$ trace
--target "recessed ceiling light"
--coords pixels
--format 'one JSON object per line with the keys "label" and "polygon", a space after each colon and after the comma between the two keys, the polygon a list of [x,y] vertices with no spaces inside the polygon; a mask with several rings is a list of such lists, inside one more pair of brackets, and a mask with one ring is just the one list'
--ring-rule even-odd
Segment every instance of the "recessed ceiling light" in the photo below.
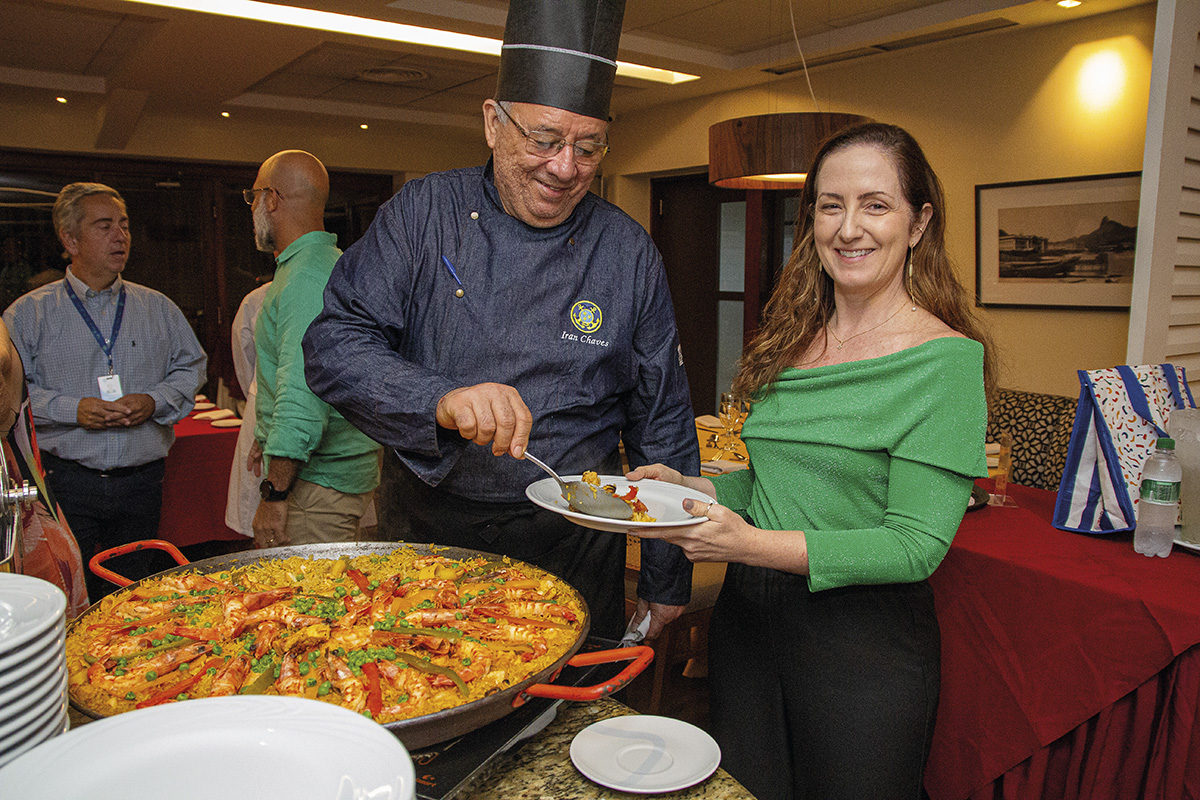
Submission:
{"label": "recessed ceiling light", "polygon": [[61,96],[59,96],[55,98],[57,102],[61,104],[65,104],[68,102],[66,97]]}
{"label": "recessed ceiling light", "polygon": [[230,116],[230,112],[226,111],[222,111],[221,113],[220,111],[221,116],[225,118],[229,118]]}
{"label": "recessed ceiling light", "polygon": [[1072,8],[1081,5],[1081,0],[1058,0],[1057,5],[1064,8]]}
{"label": "recessed ceiling light", "polygon": [[[126,0],[131,2],[234,17],[387,40],[500,56],[502,40],[306,8],[267,3],[256,0]],[[617,61],[617,74],[667,84],[675,84],[698,79],[695,75]]]}
{"label": "recessed ceiling light", "polygon": [[360,129],[365,130],[369,128],[368,124],[364,123],[359,125]]}

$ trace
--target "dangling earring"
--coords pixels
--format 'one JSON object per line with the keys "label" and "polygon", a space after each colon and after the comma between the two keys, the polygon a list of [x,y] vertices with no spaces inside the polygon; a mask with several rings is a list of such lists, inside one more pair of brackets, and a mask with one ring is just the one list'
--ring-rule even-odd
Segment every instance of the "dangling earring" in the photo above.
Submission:
{"label": "dangling earring", "polygon": [[912,311],[916,311],[916,304],[913,283],[913,244],[908,249],[907,278],[907,288],[910,299],[913,303]]}

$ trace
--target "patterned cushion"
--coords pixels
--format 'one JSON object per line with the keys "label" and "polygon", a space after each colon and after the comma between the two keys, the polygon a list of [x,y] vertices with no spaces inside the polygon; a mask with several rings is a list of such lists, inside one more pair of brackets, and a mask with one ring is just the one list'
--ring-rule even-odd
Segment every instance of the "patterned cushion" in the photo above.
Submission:
{"label": "patterned cushion", "polygon": [[1063,396],[1005,389],[1000,389],[990,410],[986,437],[989,442],[998,441],[1001,431],[1007,429],[1013,436],[1013,466],[1012,483],[1057,491],[1064,467],[1077,404],[1077,399]]}

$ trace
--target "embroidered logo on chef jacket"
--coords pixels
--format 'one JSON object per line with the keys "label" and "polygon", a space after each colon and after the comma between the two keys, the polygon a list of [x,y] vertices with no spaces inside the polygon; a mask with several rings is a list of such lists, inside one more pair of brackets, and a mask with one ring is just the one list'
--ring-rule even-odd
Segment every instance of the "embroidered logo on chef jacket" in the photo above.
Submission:
{"label": "embroidered logo on chef jacket", "polygon": [[599,306],[589,300],[580,300],[573,305],[570,314],[572,323],[582,333],[589,334],[598,330],[602,323],[602,312]]}
{"label": "embroidered logo on chef jacket", "polygon": [[578,335],[567,330],[563,330],[560,337],[561,340],[601,347],[609,347],[610,342],[590,335],[601,327],[603,315],[599,306],[592,301],[580,300],[573,305],[570,311],[570,317],[573,325],[582,335]]}

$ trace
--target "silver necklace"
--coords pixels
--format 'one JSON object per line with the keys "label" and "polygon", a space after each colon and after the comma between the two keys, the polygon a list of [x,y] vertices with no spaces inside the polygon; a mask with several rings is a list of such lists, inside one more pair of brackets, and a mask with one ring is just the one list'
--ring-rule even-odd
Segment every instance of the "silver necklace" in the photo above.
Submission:
{"label": "silver necklace", "polygon": [[[829,324],[825,325],[827,330],[837,342],[837,350],[841,350],[845,343],[865,334],[873,331],[881,327],[900,313],[908,303],[907,301],[894,312],[881,322],[869,328],[852,335],[844,340],[838,337]],[[912,309],[915,311],[915,304]]]}

